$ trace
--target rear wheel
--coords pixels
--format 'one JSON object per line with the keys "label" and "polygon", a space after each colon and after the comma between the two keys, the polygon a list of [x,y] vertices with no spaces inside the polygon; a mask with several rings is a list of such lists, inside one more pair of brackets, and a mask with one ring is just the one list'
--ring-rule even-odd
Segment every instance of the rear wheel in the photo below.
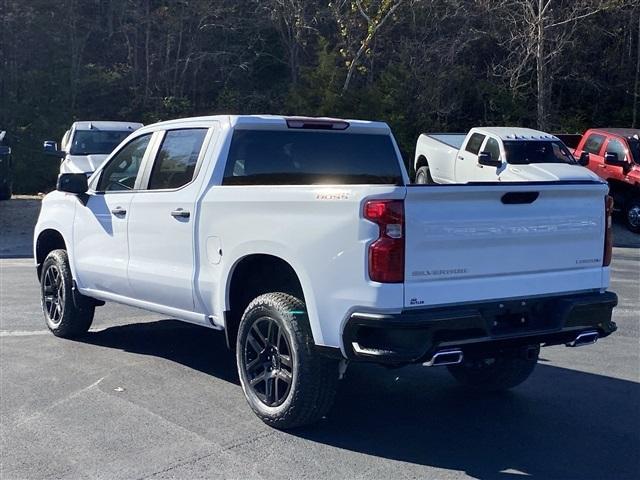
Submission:
{"label": "rear wheel", "polygon": [[90,327],[94,316],[95,306],[91,300],[73,291],[73,281],[69,265],[67,251],[59,249],[50,252],[43,263],[41,277],[41,301],[46,324],[54,335],[65,338],[74,338],[86,333]]}
{"label": "rear wheel", "polygon": [[417,169],[416,176],[416,184],[434,184],[435,182],[432,177],[429,170],[429,166],[423,166]]}
{"label": "rear wheel", "polygon": [[464,362],[460,365],[453,365],[448,368],[453,377],[465,386],[482,391],[497,391],[510,389],[524,382],[533,372],[537,363],[540,349],[538,345],[506,352],[502,352],[494,357]]}
{"label": "rear wheel", "polygon": [[269,293],[260,296],[251,302],[244,313],[239,326],[236,349],[238,372],[245,396],[254,413],[268,425],[282,429],[288,429],[317,422],[329,411],[335,395],[338,379],[338,362],[320,355],[315,350],[304,303],[296,297],[283,293]]}
{"label": "rear wheel", "polygon": [[636,233],[640,233],[640,198],[633,198],[627,202],[625,208],[625,221],[627,226],[629,230]]}

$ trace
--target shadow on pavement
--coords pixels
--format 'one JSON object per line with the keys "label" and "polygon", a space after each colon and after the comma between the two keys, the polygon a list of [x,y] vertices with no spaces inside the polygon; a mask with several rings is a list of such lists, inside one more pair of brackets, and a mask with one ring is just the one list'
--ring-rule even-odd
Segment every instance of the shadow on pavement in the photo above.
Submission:
{"label": "shadow on pavement", "polygon": [[623,219],[616,217],[613,223],[613,233],[614,247],[631,248],[640,248],[640,234],[632,232],[625,226]]}
{"label": "shadow on pavement", "polygon": [[464,471],[471,476],[482,479],[521,478],[523,473],[533,478],[570,479],[640,478],[640,387],[637,383],[540,364],[534,374],[526,383],[510,392],[491,394],[469,392],[453,383],[444,370],[434,371],[418,367],[409,367],[394,372],[374,366],[356,365],[349,372],[330,418],[321,428],[302,433],[303,438],[371,455],[440,468]]}
{"label": "shadow on pavement", "polygon": [[188,324],[177,320],[162,320],[158,321],[110,327],[99,331],[92,331],[78,340],[84,343],[117,349],[138,354],[154,356],[172,361],[232,383],[239,385],[235,362],[235,356],[227,349],[225,337],[223,332]]}
{"label": "shadow on pavement", "polygon": [[[480,479],[534,478],[545,479],[640,479],[640,384],[633,382],[541,364],[527,382],[511,392],[496,394],[474,393],[457,386],[444,369],[429,369],[413,366],[392,370],[368,364],[354,364],[349,367],[346,380],[342,382],[334,407],[328,419],[319,425],[290,433],[300,438],[363,454],[432,467],[461,471]],[[223,334],[172,320],[115,327],[90,334],[82,340],[87,343],[165,358],[237,384],[234,356],[227,351]]]}

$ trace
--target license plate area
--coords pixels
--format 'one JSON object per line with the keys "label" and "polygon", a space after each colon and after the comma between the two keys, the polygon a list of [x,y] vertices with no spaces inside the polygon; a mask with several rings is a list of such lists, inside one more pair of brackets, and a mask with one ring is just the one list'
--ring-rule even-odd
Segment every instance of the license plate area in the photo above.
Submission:
{"label": "license plate area", "polygon": [[561,328],[562,318],[555,302],[548,300],[518,300],[491,304],[480,311],[487,324],[487,329],[491,335],[496,337],[521,334],[532,332],[553,330]]}

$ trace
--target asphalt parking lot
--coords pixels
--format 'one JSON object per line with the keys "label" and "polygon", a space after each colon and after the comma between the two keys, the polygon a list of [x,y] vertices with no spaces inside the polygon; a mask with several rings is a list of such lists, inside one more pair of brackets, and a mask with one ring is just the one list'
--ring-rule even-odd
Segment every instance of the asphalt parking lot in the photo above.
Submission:
{"label": "asphalt parking lot", "polygon": [[30,232],[38,201],[23,199],[0,203],[0,479],[77,478],[133,479],[144,478],[373,478],[503,479],[528,477],[536,479],[640,479],[640,239],[618,227],[612,271],[612,288],[621,298],[614,316],[620,330],[592,346],[575,349],[552,347],[542,350],[542,360],[530,380],[510,393],[486,395],[471,393],[456,385],[444,369],[415,367],[393,370],[362,364],[350,366],[330,416],[318,426],[285,434],[261,424],[245,402],[236,374],[234,358],[226,351],[223,334],[115,304],[99,307],[91,332],[80,341],[59,340],[47,332],[40,309],[38,285],[30,258]]}

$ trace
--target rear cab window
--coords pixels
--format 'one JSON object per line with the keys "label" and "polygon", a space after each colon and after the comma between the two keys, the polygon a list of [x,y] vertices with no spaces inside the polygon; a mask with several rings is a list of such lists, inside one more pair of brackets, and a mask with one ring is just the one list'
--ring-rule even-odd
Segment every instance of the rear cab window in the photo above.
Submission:
{"label": "rear cab window", "polygon": [[224,176],[223,185],[298,185],[321,184],[371,184],[404,185],[398,157],[390,136],[383,134],[371,134],[339,132],[284,130],[234,130]]}

